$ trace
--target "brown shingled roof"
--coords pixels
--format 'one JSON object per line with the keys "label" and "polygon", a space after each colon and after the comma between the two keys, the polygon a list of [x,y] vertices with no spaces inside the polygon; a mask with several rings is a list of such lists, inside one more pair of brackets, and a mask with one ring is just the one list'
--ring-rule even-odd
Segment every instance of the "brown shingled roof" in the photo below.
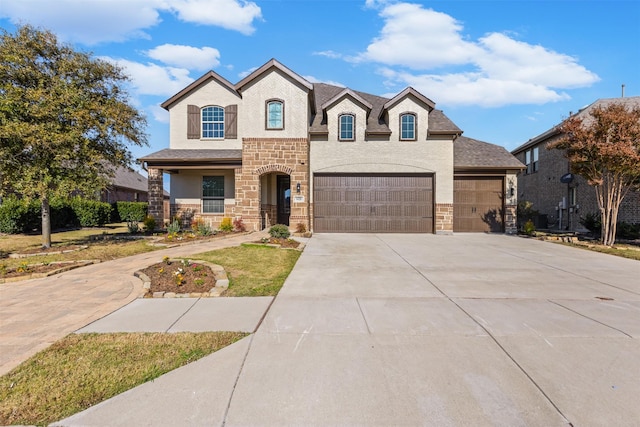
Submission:
{"label": "brown shingled roof", "polygon": [[503,147],[463,136],[459,136],[454,143],[454,168],[460,169],[465,168],[480,168],[485,169],[489,168],[506,169],[524,169],[524,165]]}

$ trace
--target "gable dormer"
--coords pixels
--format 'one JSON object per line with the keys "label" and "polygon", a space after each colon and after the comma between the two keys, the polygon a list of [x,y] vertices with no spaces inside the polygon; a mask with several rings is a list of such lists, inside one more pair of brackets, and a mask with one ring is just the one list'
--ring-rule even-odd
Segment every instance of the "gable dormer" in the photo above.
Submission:
{"label": "gable dormer", "polygon": [[384,104],[380,112],[379,118],[388,124],[390,130],[394,141],[423,141],[427,139],[429,123],[429,113],[435,109],[435,103],[431,100],[412,88],[408,87]]}
{"label": "gable dormer", "polygon": [[341,141],[348,141],[363,140],[366,134],[367,122],[373,105],[355,92],[350,89],[346,88],[322,104],[321,109],[324,120],[327,124],[328,129],[329,139]]}

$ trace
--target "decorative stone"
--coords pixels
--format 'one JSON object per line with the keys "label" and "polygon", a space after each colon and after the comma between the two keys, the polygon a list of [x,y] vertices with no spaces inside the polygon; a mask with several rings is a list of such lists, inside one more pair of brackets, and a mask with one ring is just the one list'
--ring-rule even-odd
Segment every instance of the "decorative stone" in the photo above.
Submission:
{"label": "decorative stone", "polygon": [[163,298],[165,293],[166,292],[154,292],[153,294],[153,298]]}
{"label": "decorative stone", "polygon": [[167,298],[174,298],[176,297],[176,293],[172,292],[168,292],[164,294],[164,297]]}

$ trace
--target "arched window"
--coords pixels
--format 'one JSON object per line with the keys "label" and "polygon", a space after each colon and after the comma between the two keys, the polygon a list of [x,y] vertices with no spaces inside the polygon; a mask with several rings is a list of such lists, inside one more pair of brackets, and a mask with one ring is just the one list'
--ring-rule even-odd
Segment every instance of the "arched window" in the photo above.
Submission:
{"label": "arched window", "polygon": [[339,116],[339,140],[344,141],[355,140],[355,131],[354,129],[355,119],[354,115],[350,114],[343,114]]}
{"label": "arched window", "polygon": [[220,139],[224,138],[224,131],[225,115],[224,108],[216,106],[210,106],[208,107],[202,108],[201,113],[202,138],[211,138]]}
{"label": "arched window", "polygon": [[280,100],[268,100],[266,106],[266,129],[284,129],[284,102]]}
{"label": "arched window", "polygon": [[416,140],[416,131],[415,126],[416,118],[415,114],[411,113],[405,113],[400,115],[400,140]]}

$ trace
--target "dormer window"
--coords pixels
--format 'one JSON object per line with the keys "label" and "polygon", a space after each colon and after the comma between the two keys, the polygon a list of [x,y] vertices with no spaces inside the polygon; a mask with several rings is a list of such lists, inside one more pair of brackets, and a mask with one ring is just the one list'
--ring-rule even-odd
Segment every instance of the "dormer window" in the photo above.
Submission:
{"label": "dormer window", "polygon": [[415,114],[411,113],[405,113],[400,115],[400,140],[416,140],[416,131],[415,126],[416,118]]}
{"label": "dormer window", "polygon": [[266,129],[279,130],[284,129],[284,102],[280,100],[268,100],[266,106]]}
{"label": "dormer window", "polygon": [[339,116],[339,140],[344,141],[351,141],[355,139],[355,133],[354,128],[355,116],[351,114],[343,114]]}
{"label": "dormer window", "polygon": [[213,139],[223,139],[224,135],[225,113],[224,108],[216,106],[202,107],[201,114],[202,138]]}

